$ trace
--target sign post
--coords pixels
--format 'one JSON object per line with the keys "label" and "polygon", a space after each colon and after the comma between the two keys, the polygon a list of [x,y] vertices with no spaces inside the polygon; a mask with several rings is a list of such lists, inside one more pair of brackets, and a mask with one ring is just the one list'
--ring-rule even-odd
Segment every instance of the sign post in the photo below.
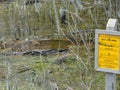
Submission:
{"label": "sign post", "polygon": [[[116,90],[116,74],[112,73],[106,73],[106,90]],[[108,31],[112,30],[110,31],[117,31],[117,20],[115,19],[109,19],[107,25],[106,26],[106,30]],[[118,50],[118,52],[117,51],[116,55],[118,59],[118,61],[116,65],[116,69],[119,70],[119,53],[120,51]],[[118,49],[119,49],[120,48],[119,45],[120,47],[119,43],[120,45],[119,41],[118,42]],[[115,40],[119,40],[119,39],[120,38],[116,39]],[[114,58],[115,58],[115,57],[114,56]]]}
{"label": "sign post", "polygon": [[107,24],[106,26],[106,30],[96,30],[95,33],[95,68],[97,71],[101,71],[106,72],[106,90],[116,90],[116,74],[120,74],[120,32],[117,31],[117,19],[109,19]]}

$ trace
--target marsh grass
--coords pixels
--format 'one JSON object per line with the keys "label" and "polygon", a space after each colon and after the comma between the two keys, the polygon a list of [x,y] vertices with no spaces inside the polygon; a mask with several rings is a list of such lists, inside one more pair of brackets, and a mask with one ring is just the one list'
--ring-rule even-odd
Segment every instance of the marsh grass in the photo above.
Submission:
{"label": "marsh grass", "polygon": [[[107,20],[112,17],[118,17],[114,13],[111,17],[111,13],[115,10],[110,9],[113,4],[111,0],[106,0],[108,1],[101,0],[101,3],[92,4],[92,3],[97,0],[85,0],[83,3],[83,8],[81,8],[75,4],[74,0],[71,0],[73,4],[69,4],[65,3],[61,4],[58,1],[52,0],[50,2],[40,3],[40,9],[36,11],[36,7],[33,5],[24,6],[23,0],[16,0],[16,2],[8,4],[7,8],[4,4],[2,8],[1,6],[0,8],[2,11],[5,24],[6,28],[1,29],[6,31],[1,31],[3,35],[1,35],[2,41],[10,41],[15,40],[19,38],[20,40],[31,39],[30,37],[38,36],[37,40],[38,39],[41,39],[41,37],[45,37],[48,35],[52,35],[54,36],[49,38],[52,39],[60,39],[62,34],[63,38],[68,40],[74,44],[70,46],[68,56],[65,62],[59,63],[61,64],[56,64],[55,61],[62,57],[66,56],[66,54],[65,53],[61,55],[58,53],[53,55],[43,56],[29,56],[31,55],[25,56],[17,56],[11,55],[9,56],[1,54],[0,58],[1,66],[5,70],[1,70],[1,74],[2,72],[4,73],[4,77],[0,77],[0,86],[1,86],[0,90],[56,90],[56,89],[60,90],[64,90],[69,87],[73,88],[73,90],[104,90],[105,88],[105,74],[101,72],[96,72],[94,68],[94,30],[92,34],[90,31],[84,33],[78,32],[81,30],[93,30],[96,28],[104,29],[106,25]],[[66,25],[61,24],[60,21],[60,14],[59,12],[61,8],[66,10],[67,14]],[[106,11],[107,7],[109,11]],[[108,4],[103,4],[105,3],[110,3]],[[80,5],[81,1],[80,3],[77,3]],[[118,12],[113,12],[116,13]]]}

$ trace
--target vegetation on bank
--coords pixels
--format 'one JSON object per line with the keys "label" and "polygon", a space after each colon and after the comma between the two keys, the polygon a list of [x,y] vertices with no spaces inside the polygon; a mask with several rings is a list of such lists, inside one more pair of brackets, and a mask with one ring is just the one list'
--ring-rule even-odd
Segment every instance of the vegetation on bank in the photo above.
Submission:
{"label": "vegetation on bank", "polygon": [[[31,38],[29,39],[35,38],[46,37],[44,36],[51,35],[52,33],[53,37],[52,38],[54,39],[58,33],[58,31],[60,35],[65,33],[72,32],[79,30],[95,30],[96,28],[101,29],[105,29],[106,24],[109,18],[117,18],[119,22],[119,1],[115,0],[115,1],[110,0],[103,1],[105,0],[97,0],[99,1],[94,0],[84,1],[86,0],[79,2],[81,1],[70,1],[68,0],[60,2],[59,0],[55,0],[55,7],[54,6],[54,0],[47,1],[38,3],[25,5],[26,0],[14,0],[16,1],[8,4],[5,3],[1,5],[1,15],[4,20],[5,26],[3,34],[12,38],[13,39],[20,39]],[[65,23],[61,23],[61,14],[64,14],[64,11],[66,16],[64,19],[65,19]],[[54,7],[55,8],[57,9],[55,11]],[[57,14],[54,13],[56,12]]]}

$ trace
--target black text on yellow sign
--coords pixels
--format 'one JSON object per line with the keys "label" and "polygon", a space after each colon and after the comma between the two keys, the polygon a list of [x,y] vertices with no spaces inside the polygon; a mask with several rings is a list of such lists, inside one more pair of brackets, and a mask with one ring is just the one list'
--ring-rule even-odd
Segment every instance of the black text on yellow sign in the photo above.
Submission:
{"label": "black text on yellow sign", "polygon": [[120,47],[120,36],[107,34],[99,34],[98,37],[98,66],[99,68],[108,69],[115,70],[119,70],[119,61]]}

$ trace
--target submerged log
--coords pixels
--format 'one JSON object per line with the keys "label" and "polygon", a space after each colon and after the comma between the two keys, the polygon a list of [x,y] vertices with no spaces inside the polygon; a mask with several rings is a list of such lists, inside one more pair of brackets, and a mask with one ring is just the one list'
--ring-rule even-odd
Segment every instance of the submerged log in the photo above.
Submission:
{"label": "submerged log", "polygon": [[32,50],[24,52],[23,55],[31,55],[36,56],[40,55],[47,56],[45,55],[55,54],[59,52],[60,53],[67,52],[69,50],[65,49],[61,50],[53,49],[49,49],[51,50],[41,50],[43,51],[39,50]]}
{"label": "submerged log", "polygon": [[28,5],[40,2],[39,0],[27,0],[25,4],[26,5]]}

